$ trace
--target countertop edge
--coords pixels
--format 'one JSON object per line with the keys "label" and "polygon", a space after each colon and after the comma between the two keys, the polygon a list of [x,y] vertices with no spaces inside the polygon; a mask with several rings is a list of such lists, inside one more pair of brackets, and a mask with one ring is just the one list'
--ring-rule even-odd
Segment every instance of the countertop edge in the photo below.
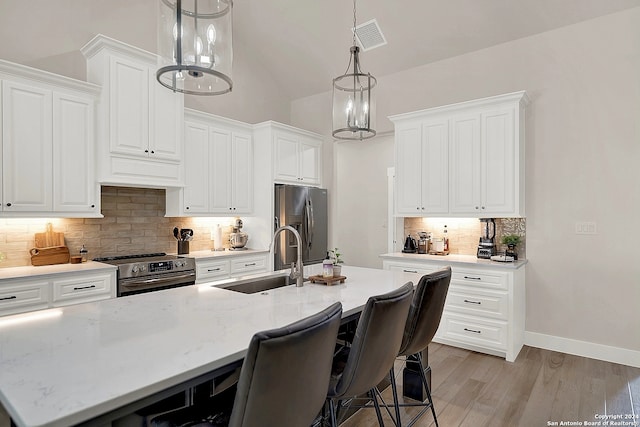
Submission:
{"label": "countertop edge", "polygon": [[511,262],[501,262],[484,259],[480,259],[472,255],[465,255],[451,254],[443,256],[439,255],[419,254],[415,253],[411,254],[399,252],[380,254],[379,257],[385,260],[397,260],[420,263],[421,262],[462,265],[470,267],[489,268],[516,270],[527,264],[528,260],[524,259]]}

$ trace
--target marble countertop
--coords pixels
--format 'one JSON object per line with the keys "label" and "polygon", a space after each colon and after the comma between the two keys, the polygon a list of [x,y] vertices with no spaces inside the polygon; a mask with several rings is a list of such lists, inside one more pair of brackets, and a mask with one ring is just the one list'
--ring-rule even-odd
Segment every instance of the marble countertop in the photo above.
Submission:
{"label": "marble countertop", "polygon": [[[409,281],[416,283],[421,276],[417,274],[344,266],[345,283],[331,286],[307,283],[302,287],[290,286],[248,295],[226,290],[209,283],[41,311],[32,313],[3,317],[0,321],[0,400],[18,426],[65,426],[82,422],[207,373],[243,358],[252,335],[259,331],[283,326],[317,312],[338,301],[343,303],[344,316],[359,312],[369,296],[388,292]],[[305,267],[305,276],[321,273],[321,265]]]}
{"label": "marble countertop", "polygon": [[525,265],[528,260],[519,260],[512,262],[501,262],[484,259],[480,259],[472,255],[461,255],[455,254],[443,255],[436,255],[396,252],[379,255],[381,258],[386,259],[398,260],[412,262],[419,262],[423,261],[436,262],[449,265],[467,266],[471,267],[492,268],[517,269]]}
{"label": "marble countertop", "polygon": [[24,266],[16,267],[0,268],[0,281],[4,279],[12,279],[45,275],[68,273],[72,273],[93,272],[99,270],[113,270],[117,267],[108,264],[92,261],[88,261],[84,263],[74,264],[60,264],[40,266]]}

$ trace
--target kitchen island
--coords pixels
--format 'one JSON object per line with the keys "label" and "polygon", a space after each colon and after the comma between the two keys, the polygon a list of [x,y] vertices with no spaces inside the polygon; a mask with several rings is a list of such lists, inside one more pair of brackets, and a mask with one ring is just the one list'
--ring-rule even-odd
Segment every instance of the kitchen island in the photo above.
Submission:
{"label": "kitchen island", "polygon": [[[280,327],[315,313],[336,302],[342,302],[344,319],[361,312],[369,296],[386,293],[410,281],[417,284],[420,274],[344,266],[343,273],[347,278],[344,284],[329,286],[307,283],[302,287],[288,286],[252,294],[244,294],[221,288],[209,283],[126,297],[5,317],[0,320],[0,401],[18,426],[66,426],[81,423],[104,423],[138,409],[175,391],[226,367],[240,365],[253,334],[259,331]],[[320,266],[305,267],[305,276],[320,273]]]}

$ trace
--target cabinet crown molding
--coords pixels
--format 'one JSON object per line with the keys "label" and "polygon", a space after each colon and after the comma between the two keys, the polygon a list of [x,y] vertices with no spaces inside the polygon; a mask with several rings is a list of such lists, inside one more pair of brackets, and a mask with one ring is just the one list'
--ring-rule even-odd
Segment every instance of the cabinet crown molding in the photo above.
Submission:
{"label": "cabinet crown molding", "polygon": [[125,43],[106,36],[102,34],[98,34],[80,49],[80,50],[86,59],[90,59],[105,49],[109,49],[113,52],[133,57],[148,62],[155,62],[157,59],[157,55],[137,47]]}
{"label": "cabinet crown molding", "polygon": [[253,128],[251,124],[221,116],[210,113],[188,108],[184,108],[185,119],[189,120],[193,120],[205,122],[208,124],[212,121],[221,124],[245,131],[251,132]]}
{"label": "cabinet crown molding", "polygon": [[98,96],[101,90],[100,86],[42,70],[0,59],[0,79],[22,80],[26,79],[36,81],[44,84],[53,85],[64,88],[83,92],[94,96]]}
{"label": "cabinet crown molding", "polygon": [[324,140],[324,136],[320,134],[307,130],[299,128],[293,126],[270,120],[252,125],[254,130],[267,129],[272,129],[277,130],[277,129],[289,131],[308,136],[314,138],[318,138]]}
{"label": "cabinet crown molding", "polygon": [[389,120],[395,123],[404,120],[408,120],[420,117],[427,114],[431,115],[439,113],[448,113],[463,109],[474,107],[483,107],[514,102],[518,102],[522,108],[530,103],[530,99],[525,90],[494,96],[466,101],[435,107],[404,113],[388,116]]}

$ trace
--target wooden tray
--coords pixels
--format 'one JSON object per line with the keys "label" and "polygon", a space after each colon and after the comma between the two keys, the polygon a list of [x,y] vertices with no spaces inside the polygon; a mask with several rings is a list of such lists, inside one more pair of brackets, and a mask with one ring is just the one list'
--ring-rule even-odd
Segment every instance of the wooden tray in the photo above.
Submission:
{"label": "wooden tray", "polygon": [[70,258],[69,249],[65,246],[57,246],[59,247],[39,248],[35,248],[31,249],[31,262],[33,266],[37,266],[69,263]]}
{"label": "wooden tray", "polygon": [[343,276],[337,276],[326,278],[320,275],[315,275],[317,276],[310,276],[309,279],[312,283],[321,283],[326,284],[328,287],[337,283],[344,283],[347,277]]}

